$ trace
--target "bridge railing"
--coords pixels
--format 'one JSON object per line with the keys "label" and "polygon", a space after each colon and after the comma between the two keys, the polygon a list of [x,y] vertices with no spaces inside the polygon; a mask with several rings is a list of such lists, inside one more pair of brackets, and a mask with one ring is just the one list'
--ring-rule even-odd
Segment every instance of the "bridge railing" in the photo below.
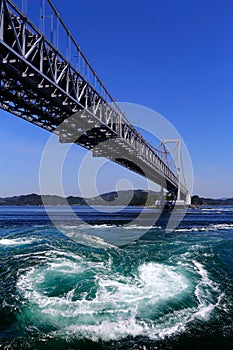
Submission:
{"label": "bridge railing", "polygon": [[[51,55],[56,55],[58,59],[57,62],[64,65],[70,72],[70,77],[74,77],[77,76],[79,80],[83,82],[81,86],[84,86],[84,82],[93,91],[93,95],[98,95],[97,101],[101,101],[101,107],[105,104],[105,112],[115,110],[111,112],[112,118],[112,125],[114,118],[114,123],[119,126],[122,120],[126,124],[131,125],[125,117],[124,117],[122,112],[100,80],[88,61],[75,41],[69,30],[68,30],[60,16],[53,5],[52,9],[59,21],[60,25],[66,33],[69,50],[63,46],[58,48],[59,45],[55,45],[57,41],[55,39],[54,35],[49,35],[47,27],[42,23],[40,31],[28,17],[18,8],[12,0],[1,0],[0,3],[7,2],[13,14],[17,17],[25,20],[25,24],[32,34],[42,39],[48,50]],[[23,49],[26,45],[26,37],[23,37],[24,42],[18,44],[19,52],[21,54],[27,59],[26,54]],[[72,43],[79,61],[79,69],[74,63],[75,56],[69,57],[71,56],[69,52],[74,52],[68,42]],[[45,15],[44,10],[42,10],[42,19],[52,16],[50,15]],[[56,82],[55,74],[58,74],[56,67],[54,67],[54,81]],[[64,41],[61,36],[60,40],[63,44]],[[46,1],[42,0],[42,7],[45,2]],[[82,93],[88,95],[86,90]],[[53,3],[49,0],[45,0],[49,3]],[[60,28],[60,34],[62,34],[62,30]],[[66,72],[64,68],[63,76]],[[25,29],[21,29],[22,32]],[[38,47],[39,45],[39,39],[38,41]]]}
{"label": "bridge railing", "polygon": [[[40,31],[47,38],[51,45],[59,51],[74,67],[82,76],[103,98],[107,103],[111,103],[115,110],[121,112],[119,107],[102,82],[77,43],[68,27],[66,25],[62,17],[51,0],[43,0],[30,2],[26,0],[6,0],[16,11],[21,7],[22,10],[33,23],[37,23]],[[39,17],[36,21],[35,12],[39,13]]]}

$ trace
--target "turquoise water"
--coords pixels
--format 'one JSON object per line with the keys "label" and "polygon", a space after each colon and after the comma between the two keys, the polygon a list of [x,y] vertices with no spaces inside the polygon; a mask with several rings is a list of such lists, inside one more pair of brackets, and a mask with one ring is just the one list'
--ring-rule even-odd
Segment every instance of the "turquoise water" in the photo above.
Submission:
{"label": "turquoise water", "polygon": [[[233,349],[233,343],[233,207],[218,208],[190,209],[181,224],[174,232],[166,233],[163,227],[163,220],[153,227],[146,227],[148,232],[136,241],[117,248],[102,239],[107,236],[115,237],[130,233],[130,237],[138,237],[143,228],[134,224],[130,225],[130,220],[138,209],[132,208],[118,217],[107,212],[101,216],[86,208],[76,208],[82,211],[86,221],[91,220],[95,225],[91,226],[82,222],[74,224],[62,219],[59,226],[55,228],[48,218],[43,208],[0,208],[0,344],[2,349],[197,349]],[[63,234],[65,232],[80,237],[80,242],[75,242]],[[128,226],[122,225],[127,220]]]}

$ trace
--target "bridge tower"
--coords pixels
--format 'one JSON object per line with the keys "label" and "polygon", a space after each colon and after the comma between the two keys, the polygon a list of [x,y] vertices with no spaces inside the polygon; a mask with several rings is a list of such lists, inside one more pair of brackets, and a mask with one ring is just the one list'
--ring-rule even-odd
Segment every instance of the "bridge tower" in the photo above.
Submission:
{"label": "bridge tower", "polygon": [[[162,140],[162,157],[164,157],[163,155],[167,153],[171,153],[175,151],[176,151],[176,162],[175,160],[177,173],[178,183],[177,191],[176,200],[175,198],[176,205],[190,205],[191,203],[191,199],[190,195],[188,191],[187,192],[184,199],[181,198],[181,174],[184,173],[183,170],[183,166],[181,148],[181,141],[178,137],[177,139],[166,139]],[[167,144],[172,144],[175,146],[170,149],[167,149],[165,145]],[[183,179],[185,183],[185,179],[183,175]]]}

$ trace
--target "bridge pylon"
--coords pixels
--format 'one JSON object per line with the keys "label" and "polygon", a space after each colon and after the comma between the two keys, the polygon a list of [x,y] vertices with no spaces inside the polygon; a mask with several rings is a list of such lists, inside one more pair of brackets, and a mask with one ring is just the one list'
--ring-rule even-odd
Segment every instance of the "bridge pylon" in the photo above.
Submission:
{"label": "bridge pylon", "polygon": [[[182,164],[181,142],[180,138],[179,137],[175,139],[164,139],[161,141],[162,147],[162,155],[163,161],[166,161],[165,156],[166,154],[170,153],[170,154],[176,150],[176,161],[174,161],[176,165],[176,169],[177,173],[178,183],[176,195],[175,202],[177,206],[188,205],[192,204],[191,203],[191,199],[190,195],[188,191],[184,194],[181,190],[181,175],[183,171]],[[175,144],[173,145],[175,146],[170,149],[166,149],[166,144]],[[185,183],[185,177],[183,180],[184,180]]]}

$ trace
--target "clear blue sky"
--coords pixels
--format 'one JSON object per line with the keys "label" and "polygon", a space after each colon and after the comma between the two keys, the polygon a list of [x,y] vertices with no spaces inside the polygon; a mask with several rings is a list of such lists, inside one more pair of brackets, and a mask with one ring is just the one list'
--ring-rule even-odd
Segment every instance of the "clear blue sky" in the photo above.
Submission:
{"label": "clear blue sky", "polygon": [[[116,100],[137,103],[153,109],[165,116],[178,130],[186,143],[192,159],[194,171],[194,193],[204,196],[217,197],[233,197],[233,164],[232,160],[233,138],[233,2],[229,0],[216,1],[212,0],[149,0],[145,1],[131,0],[108,1],[53,0],[56,6],[85,54],[110,92]],[[39,192],[38,177],[38,170],[41,152],[49,136],[47,132],[16,117],[0,111],[1,183],[0,196],[4,196],[22,193]],[[86,152],[77,146],[72,152],[72,156],[77,155],[77,163]],[[111,189],[111,180],[105,180],[106,190]],[[110,165],[106,171],[109,175],[115,168]],[[72,192],[72,187],[68,191]]]}

